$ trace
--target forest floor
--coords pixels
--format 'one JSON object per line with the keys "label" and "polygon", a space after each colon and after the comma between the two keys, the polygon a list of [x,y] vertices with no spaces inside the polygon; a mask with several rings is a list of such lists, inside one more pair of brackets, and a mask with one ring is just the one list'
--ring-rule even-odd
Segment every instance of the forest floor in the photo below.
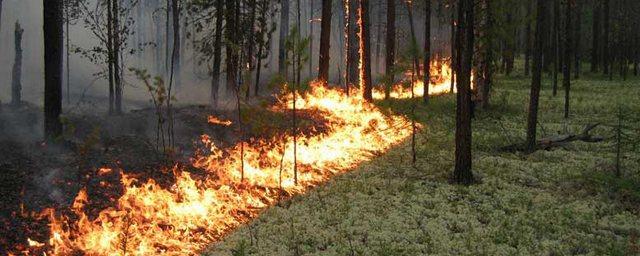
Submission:
{"label": "forest floor", "polygon": [[[571,90],[571,118],[564,120],[564,92],[561,87],[557,96],[553,96],[549,79],[544,81],[540,107],[539,138],[569,133],[580,133],[586,124],[601,123],[591,134],[605,137],[605,141],[597,143],[575,142],[562,147],[530,154],[499,151],[501,147],[524,140],[530,79],[523,77],[497,77],[490,110],[477,110],[473,126],[473,169],[481,183],[467,187],[451,185],[448,181],[453,168],[455,117],[455,99],[451,94],[434,98],[427,107],[419,104],[414,118],[425,126],[417,136],[417,165],[411,166],[411,141],[405,142],[383,156],[363,164],[354,171],[334,178],[325,185],[265,210],[258,218],[228,235],[224,240],[210,247],[204,255],[539,255],[640,255],[640,155],[637,148],[625,147],[622,151],[622,178],[615,177],[615,151],[614,128],[620,106],[629,117],[640,117],[640,81],[636,80],[610,82],[600,77],[587,77],[574,81]],[[379,103],[381,107],[410,116],[411,100],[393,100]],[[637,133],[638,123],[629,123],[635,130],[629,132]]]}

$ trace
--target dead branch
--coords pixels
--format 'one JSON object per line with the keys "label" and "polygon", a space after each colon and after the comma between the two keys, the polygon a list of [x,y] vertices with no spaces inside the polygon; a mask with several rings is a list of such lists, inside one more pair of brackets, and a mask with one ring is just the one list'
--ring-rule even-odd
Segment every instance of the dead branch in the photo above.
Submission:
{"label": "dead branch", "polygon": [[[550,150],[557,147],[563,147],[574,141],[580,141],[592,143],[600,142],[604,140],[604,137],[591,135],[590,133],[592,130],[600,125],[600,123],[586,125],[582,132],[579,134],[568,134],[558,135],[551,137],[547,137],[537,140],[535,150],[533,151],[542,150]],[[515,144],[508,145],[500,148],[500,151],[512,152],[519,151],[526,151],[526,146],[522,143],[517,143]]]}

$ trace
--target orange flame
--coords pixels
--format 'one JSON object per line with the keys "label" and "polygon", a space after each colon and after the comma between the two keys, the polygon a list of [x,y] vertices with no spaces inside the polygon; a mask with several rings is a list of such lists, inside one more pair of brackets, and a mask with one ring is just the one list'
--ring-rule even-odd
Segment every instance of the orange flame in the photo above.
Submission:
{"label": "orange flame", "polygon": [[208,123],[216,125],[227,126],[233,125],[232,124],[232,122],[228,120],[224,120],[220,119],[219,118],[212,115],[208,117]]}
{"label": "orange flame", "polygon": [[[193,255],[210,243],[217,240],[228,231],[257,216],[259,210],[275,203],[284,192],[288,194],[301,193],[329,179],[334,175],[346,172],[361,162],[371,159],[378,152],[385,151],[412,134],[407,119],[401,116],[388,116],[372,104],[366,102],[359,97],[347,97],[343,92],[314,83],[310,91],[300,96],[296,104],[298,108],[322,112],[330,128],[324,133],[300,137],[298,143],[298,185],[294,184],[292,171],[293,165],[293,142],[283,136],[244,144],[244,157],[240,158],[240,144],[228,149],[218,148],[206,134],[201,139],[207,147],[207,153],[200,153],[192,159],[193,166],[207,171],[206,178],[196,179],[183,169],[173,168],[178,181],[169,188],[163,188],[152,179],[142,183],[123,173],[121,180],[125,190],[115,206],[104,210],[95,219],[89,219],[83,209],[88,201],[86,190],[81,190],[72,207],[77,217],[57,216],[50,212],[51,230],[48,255],[65,255],[81,252],[90,255]],[[292,94],[281,96],[273,109],[286,111],[292,107]],[[240,179],[240,159],[244,159],[244,183]]]}

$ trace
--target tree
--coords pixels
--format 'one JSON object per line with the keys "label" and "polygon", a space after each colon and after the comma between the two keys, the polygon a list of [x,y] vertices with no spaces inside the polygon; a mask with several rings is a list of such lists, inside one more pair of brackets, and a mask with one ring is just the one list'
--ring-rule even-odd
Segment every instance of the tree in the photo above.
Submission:
{"label": "tree", "polygon": [[12,73],[12,96],[11,105],[15,107],[20,106],[22,101],[21,98],[22,85],[21,83],[22,61],[22,37],[24,30],[20,26],[19,22],[15,22],[15,55],[13,68]]}
{"label": "tree", "polygon": [[44,55],[44,71],[45,75],[44,80],[45,81],[44,96],[45,138],[51,140],[60,137],[63,129],[60,117],[62,110],[62,75],[63,53],[64,46],[63,39],[63,4],[62,0],[43,0],[43,15],[44,23],[43,27]]}
{"label": "tree", "polygon": [[236,85],[238,77],[239,59],[239,45],[235,45],[240,41],[238,35],[238,15],[239,11],[238,0],[227,0],[225,9],[226,13],[225,42],[226,40],[226,88],[228,92],[240,93],[236,91]]}
{"label": "tree", "polygon": [[471,81],[472,63],[474,51],[474,0],[460,0],[458,4],[458,16],[459,24],[457,32],[458,42],[461,42],[458,46],[459,65],[457,89],[458,89],[456,111],[456,122],[455,145],[456,143],[455,158],[454,182],[459,184],[470,185],[474,179],[471,170],[472,165],[471,146],[472,141],[471,122]]}
{"label": "tree", "polygon": [[385,87],[385,99],[388,99],[390,96],[390,91],[394,81],[395,50],[396,30],[395,23],[396,17],[396,13],[395,0],[387,0],[387,14],[386,35],[386,39],[385,46],[386,44],[385,69],[386,77],[388,81]]}
{"label": "tree", "polygon": [[534,39],[532,77],[530,97],[527,125],[526,149],[531,152],[535,150],[536,144],[536,135],[538,115],[539,96],[541,87],[542,69],[542,58],[544,34],[545,14],[547,14],[547,7],[546,0],[537,0],[537,7],[535,36]]}
{"label": "tree", "polygon": [[564,118],[569,118],[570,97],[571,75],[571,68],[572,38],[572,18],[571,13],[575,4],[575,0],[567,0],[565,10],[565,40],[563,68],[563,84],[565,91]]}
{"label": "tree", "polygon": [[346,92],[348,96],[350,92],[350,87],[355,87],[355,85],[359,83],[359,72],[358,68],[359,54],[359,48],[360,48],[358,36],[359,36],[358,29],[358,12],[359,0],[346,0],[345,6],[346,16],[346,24],[347,50],[346,57],[347,55],[346,66]]}
{"label": "tree", "polygon": [[360,36],[360,62],[362,66],[360,72],[360,81],[361,89],[363,93],[363,98],[367,101],[372,101],[372,89],[371,66],[370,43],[370,29],[369,4],[369,0],[359,0],[359,5],[358,12],[360,20],[359,24]]}
{"label": "tree", "polygon": [[485,109],[489,107],[491,86],[492,84],[493,69],[494,37],[494,11],[493,0],[484,0],[484,24],[483,31],[480,31],[481,39],[480,59],[479,61],[480,68],[477,73],[479,73],[477,80],[480,105]]}
{"label": "tree", "polygon": [[593,7],[592,30],[592,38],[591,61],[591,72],[598,72],[600,63],[599,64],[600,58],[600,47],[601,35],[600,37],[601,29],[601,0],[594,0]]}
{"label": "tree", "polygon": [[554,0],[553,5],[554,3],[553,16],[553,33],[552,37],[553,43],[553,59],[552,82],[552,92],[553,96],[557,96],[558,80],[558,74],[560,66],[559,66],[561,58],[560,33],[560,0]]}
{"label": "tree", "polygon": [[574,61],[575,69],[574,74],[575,79],[579,79],[581,70],[581,53],[582,55],[581,46],[582,48],[581,39],[581,34],[582,12],[582,5],[580,0],[575,3],[575,10],[576,14],[575,19],[574,40],[572,40],[574,43],[573,49],[574,53]]}
{"label": "tree", "polygon": [[286,58],[287,60],[286,51],[287,53],[286,44],[286,40],[289,33],[289,0],[280,0],[281,2],[280,26],[279,39],[279,51],[278,58],[279,72],[281,76],[286,78],[287,71]]}
{"label": "tree", "polygon": [[604,74],[608,74],[611,72],[610,67],[610,59],[609,47],[611,46],[609,37],[610,31],[610,0],[604,0],[604,10],[603,39],[602,54],[603,70]]}
{"label": "tree", "polygon": [[531,47],[531,15],[531,10],[532,0],[527,0],[526,3],[526,15],[525,42],[525,55],[524,72],[525,76],[529,76],[530,72]]}
{"label": "tree", "polygon": [[172,25],[173,31],[173,41],[171,57],[170,66],[171,67],[169,81],[169,97],[171,97],[172,88],[175,81],[176,87],[179,87],[181,82],[181,75],[180,77],[181,68],[180,51],[181,47],[180,24],[180,6],[177,0],[171,0]]}
{"label": "tree", "polygon": [[215,28],[215,37],[213,45],[213,59],[212,72],[211,95],[211,103],[214,108],[217,106],[218,99],[218,95],[220,80],[220,73],[222,57],[222,29],[224,17],[224,0],[216,0],[215,9],[216,7],[215,14],[216,19]]}
{"label": "tree", "polygon": [[322,0],[322,12],[321,31],[320,44],[319,61],[319,65],[318,80],[323,83],[327,82],[329,74],[330,54],[330,40],[331,30],[332,8],[332,0]]}
{"label": "tree", "polygon": [[431,61],[431,0],[425,0],[425,22],[424,57],[424,74],[423,83],[424,83],[423,102],[426,104],[429,100],[429,92],[431,73],[430,75]]}

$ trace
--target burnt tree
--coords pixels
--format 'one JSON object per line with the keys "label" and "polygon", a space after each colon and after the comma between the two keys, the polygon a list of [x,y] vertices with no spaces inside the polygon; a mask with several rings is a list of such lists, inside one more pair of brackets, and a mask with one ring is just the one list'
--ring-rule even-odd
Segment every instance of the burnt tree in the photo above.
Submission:
{"label": "burnt tree", "polygon": [[369,4],[369,0],[359,0],[358,16],[360,20],[359,24],[360,42],[360,61],[362,70],[360,70],[360,79],[361,89],[363,94],[363,98],[367,101],[372,101],[372,86],[371,67],[370,44],[370,29]]}
{"label": "burnt tree", "polygon": [[51,140],[60,137],[63,129],[60,117],[62,110],[62,80],[63,50],[64,46],[63,39],[63,0],[43,0],[43,13],[44,23],[43,27],[44,55],[44,120],[45,139]]}

